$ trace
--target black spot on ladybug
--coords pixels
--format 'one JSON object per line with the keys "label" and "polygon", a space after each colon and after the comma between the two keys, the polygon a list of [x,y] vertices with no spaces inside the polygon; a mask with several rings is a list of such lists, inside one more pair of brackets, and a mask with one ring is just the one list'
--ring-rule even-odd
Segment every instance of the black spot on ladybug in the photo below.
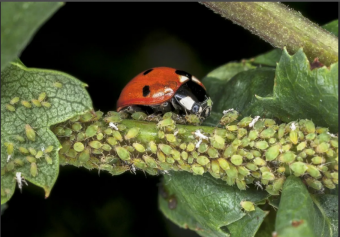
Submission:
{"label": "black spot on ladybug", "polygon": [[184,71],[180,70],[176,70],[175,73],[182,76],[185,76],[188,77],[191,81],[192,75]]}
{"label": "black spot on ladybug", "polygon": [[144,75],[146,75],[152,71],[154,69],[150,69],[146,70],[143,74]]}
{"label": "black spot on ladybug", "polygon": [[145,97],[150,94],[150,91],[149,86],[144,86],[143,89],[143,96]]}

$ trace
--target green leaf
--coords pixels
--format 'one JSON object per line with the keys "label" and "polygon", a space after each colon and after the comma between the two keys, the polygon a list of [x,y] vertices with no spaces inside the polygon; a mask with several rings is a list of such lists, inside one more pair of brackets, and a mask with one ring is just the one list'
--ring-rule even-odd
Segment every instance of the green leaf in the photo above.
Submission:
{"label": "green leaf", "polygon": [[60,2],[1,2],[1,71],[13,60],[20,55],[22,51],[30,41],[41,25],[61,7],[64,4]]}
{"label": "green leaf", "polygon": [[289,236],[293,236],[300,237],[307,236],[311,237],[315,236],[313,229],[315,215],[313,203],[313,201],[306,187],[300,179],[292,175],[287,178],[284,184],[282,192],[281,199],[276,219],[275,228],[279,236],[284,237]]}
{"label": "green leaf", "polygon": [[334,20],[334,21],[328,23],[321,27],[327,30],[332,33],[338,37],[338,20]]}
{"label": "green leaf", "polygon": [[324,67],[318,68],[311,70],[309,62],[301,48],[296,54],[291,57],[285,49],[276,70],[273,96],[269,97],[263,97],[258,94],[257,98],[260,102],[261,106],[265,107],[283,121],[287,122],[304,118],[313,120],[314,123],[320,126],[328,127],[335,133],[338,129],[338,63],[332,64],[330,68]]}
{"label": "green leaf", "polygon": [[[241,207],[240,202],[245,200],[257,203],[267,198],[270,195],[264,191],[258,191],[254,188],[250,188],[245,191],[241,191],[235,186],[228,186],[225,181],[218,180],[207,174],[200,176],[195,176],[186,172],[171,172],[171,175],[164,175],[163,186],[163,195],[159,195],[159,202],[160,208],[164,215],[181,227],[185,228],[189,228],[195,231],[202,236],[240,236],[245,237],[250,236],[254,236],[267,213],[256,207],[255,211],[247,213]],[[169,200],[176,198],[177,205],[174,209],[169,208]],[[167,197],[164,198],[164,192],[166,192]]]}
{"label": "green leaf", "polygon": [[[6,203],[13,194],[16,182],[15,177],[16,172],[21,172],[23,177],[34,184],[43,188],[47,198],[57,178],[59,167],[58,151],[60,148],[60,144],[53,132],[49,129],[51,125],[62,122],[76,115],[92,109],[92,103],[88,94],[84,88],[87,85],[64,73],[56,71],[30,68],[26,68],[21,62],[16,62],[5,68],[1,73],[1,179],[1,204]],[[31,170],[31,164],[25,157],[34,155],[24,155],[19,151],[19,147],[32,148],[38,151],[48,147],[53,145],[54,149],[48,154],[52,159],[52,164],[48,164],[45,159],[46,153],[42,157],[36,159],[37,173],[35,177]],[[45,102],[50,103],[50,107],[41,106],[37,107],[30,100],[37,99],[42,92],[46,92]],[[35,132],[35,142],[27,139],[25,128],[26,124],[29,124]],[[14,104],[15,111],[10,111],[6,107],[14,97],[20,97],[20,101]],[[14,152],[7,163],[8,156],[6,143],[10,143],[14,144]],[[22,165],[15,165],[12,170],[10,164],[16,159],[21,160]],[[27,108],[20,103],[24,100],[31,103],[31,108]],[[16,139],[17,134],[25,138],[25,142],[21,142]],[[56,87],[55,81],[61,83],[61,88],[59,83]]]}
{"label": "green leaf", "polygon": [[[267,96],[272,94],[273,82],[275,71],[275,69],[266,67],[251,69],[237,73],[230,81],[230,78],[225,79],[222,77],[210,77],[209,75],[202,80],[206,87],[207,90],[213,101],[213,109],[211,115],[204,123],[205,125],[216,126],[218,123],[223,111],[232,108],[241,113],[242,117],[248,115],[258,115],[270,117],[271,115],[256,99],[254,95]],[[225,71],[229,71],[229,67],[225,67]],[[220,75],[224,75],[221,72]]]}
{"label": "green leaf", "polygon": [[282,50],[280,49],[275,49],[266,53],[256,56],[251,62],[255,64],[259,64],[263,66],[267,66],[276,67],[277,62],[279,62],[282,52]]}

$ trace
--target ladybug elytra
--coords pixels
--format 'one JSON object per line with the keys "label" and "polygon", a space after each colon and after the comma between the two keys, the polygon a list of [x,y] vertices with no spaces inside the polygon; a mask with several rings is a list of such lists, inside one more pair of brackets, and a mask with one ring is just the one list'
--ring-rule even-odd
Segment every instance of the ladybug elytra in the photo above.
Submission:
{"label": "ladybug elytra", "polygon": [[186,72],[181,70],[177,70],[173,68],[165,67],[158,67],[156,68],[149,69],[139,74],[128,83],[122,91],[117,103],[117,111],[123,110],[130,113],[138,111],[142,111],[149,114],[156,113],[165,113],[171,111],[175,111],[182,115],[189,114],[194,114],[204,119],[210,115],[212,106],[212,102],[206,91],[204,85],[197,78]]}

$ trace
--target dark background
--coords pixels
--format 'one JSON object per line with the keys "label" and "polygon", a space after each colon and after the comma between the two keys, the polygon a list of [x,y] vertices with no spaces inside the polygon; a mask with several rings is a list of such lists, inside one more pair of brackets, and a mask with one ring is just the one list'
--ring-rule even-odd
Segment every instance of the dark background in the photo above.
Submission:
{"label": "dark background", "polygon": [[[20,58],[26,66],[59,70],[71,74],[89,85],[88,90],[92,98],[95,109],[105,111],[114,110],[121,90],[128,81],[143,70],[158,66],[167,66],[185,70],[202,79],[208,72],[225,63],[253,57],[272,49],[270,45],[249,32],[214,13],[203,5],[196,3],[66,3],[38,32],[22,54]],[[22,195],[18,189],[9,202],[1,221],[2,225],[1,232],[3,236],[164,236],[197,236],[193,232],[180,229],[165,219],[158,209],[157,200],[157,185],[160,181],[160,177],[154,177],[138,172],[136,176],[128,172],[122,175],[114,177],[104,172],[92,171],[70,167],[61,167],[59,177],[49,198],[45,200],[43,190],[31,184],[23,189]],[[288,3],[289,6],[299,11],[312,21],[321,25],[338,18],[338,3]]]}

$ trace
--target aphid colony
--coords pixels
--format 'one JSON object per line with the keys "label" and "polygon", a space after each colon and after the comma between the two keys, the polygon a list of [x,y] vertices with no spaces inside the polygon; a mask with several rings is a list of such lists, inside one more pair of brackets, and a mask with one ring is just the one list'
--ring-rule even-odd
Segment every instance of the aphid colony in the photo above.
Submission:
{"label": "aphid colony", "polygon": [[[327,128],[315,127],[312,121],[306,120],[277,125],[274,120],[246,117],[237,122],[238,113],[232,109],[224,114],[220,122],[222,128],[189,126],[180,125],[176,123],[177,115],[171,112],[162,115],[148,116],[142,112],[137,112],[131,115],[135,120],[124,119],[129,116],[125,111],[107,113],[104,117],[102,112],[89,112],[81,116],[77,116],[62,124],[55,126],[53,130],[61,142],[62,148],[59,153],[61,164],[71,163],[77,166],[83,166],[90,169],[95,168],[106,170],[115,175],[120,174],[128,170],[141,170],[156,176],[160,171],[175,170],[182,170],[198,175],[208,172],[214,177],[224,180],[230,185],[236,184],[240,189],[246,189],[247,184],[254,183],[263,186],[270,194],[277,195],[282,187],[286,176],[291,174],[302,178],[306,184],[314,189],[319,190],[326,188],[333,189],[338,182],[338,138],[328,132]],[[152,121],[158,123],[144,123],[143,120]]]}
{"label": "aphid colony", "polygon": [[[31,99],[31,102],[30,102],[26,100],[21,100],[21,105],[27,108],[32,108],[32,104],[36,107],[41,107],[50,108],[51,106],[51,104],[49,102],[45,101],[46,97],[46,92],[42,92],[38,97],[37,99]],[[16,104],[20,101],[20,98],[19,97],[15,97],[10,100],[9,104],[6,104],[6,109],[9,111],[13,112],[17,109],[15,108]]]}

